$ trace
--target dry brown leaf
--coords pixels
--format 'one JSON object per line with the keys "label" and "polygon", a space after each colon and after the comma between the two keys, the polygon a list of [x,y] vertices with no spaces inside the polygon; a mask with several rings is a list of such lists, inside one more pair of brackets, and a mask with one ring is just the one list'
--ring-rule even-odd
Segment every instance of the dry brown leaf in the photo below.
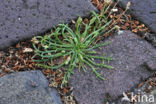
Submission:
{"label": "dry brown leaf", "polygon": [[7,74],[5,73],[1,73],[0,76],[1,77]]}
{"label": "dry brown leaf", "polygon": [[143,85],[143,83],[140,83],[138,86],[138,87],[142,87]]}
{"label": "dry brown leaf", "polygon": [[63,88],[63,92],[65,93],[70,92],[65,88]]}
{"label": "dry brown leaf", "polygon": [[1,51],[0,53],[0,57],[3,57],[4,55]]}
{"label": "dry brown leaf", "polygon": [[51,73],[51,71],[52,70],[48,69],[44,72],[48,74],[49,73]]}
{"label": "dry brown leaf", "polygon": [[99,4],[97,8],[100,10],[104,9],[103,8],[103,4],[100,4],[100,6]]}
{"label": "dry brown leaf", "polygon": [[142,32],[144,30],[141,28],[138,30]]}
{"label": "dry brown leaf", "polygon": [[139,31],[137,29],[133,29],[132,32],[137,33]]}
{"label": "dry brown leaf", "polygon": [[126,30],[127,28],[124,24],[122,27],[123,30]]}
{"label": "dry brown leaf", "polygon": [[35,44],[38,44],[39,42],[36,38],[35,36],[34,39],[33,37],[31,41]]}
{"label": "dry brown leaf", "polygon": [[99,5],[99,0],[92,0],[92,1],[96,6]]}
{"label": "dry brown leaf", "polygon": [[5,68],[5,70],[4,68],[5,72],[11,73],[15,71],[13,70],[12,70],[9,68]]}
{"label": "dry brown leaf", "polygon": [[139,24],[139,21],[137,21],[133,22],[137,25]]}
{"label": "dry brown leaf", "polygon": [[18,43],[17,45],[16,43],[16,48],[20,48],[20,43]]}
{"label": "dry brown leaf", "polygon": [[52,70],[51,74],[54,75],[57,73],[53,71]]}
{"label": "dry brown leaf", "polygon": [[129,27],[131,25],[127,22],[126,21],[125,26]]}
{"label": "dry brown leaf", "polygon": [[86,23],[88,23],[88,19],[86,17],[83,22]]}

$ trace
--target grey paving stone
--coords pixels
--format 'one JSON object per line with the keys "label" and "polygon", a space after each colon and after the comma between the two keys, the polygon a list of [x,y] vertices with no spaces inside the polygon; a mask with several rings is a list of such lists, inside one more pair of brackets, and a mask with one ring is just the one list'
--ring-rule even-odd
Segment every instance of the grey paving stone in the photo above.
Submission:
{"label": "grey paving stone", "polygon": [[1,50],[20,41],[33,37],[34,35],[38,35],[43,33],[55,26],[59,23],[66,23],[79,16],[83,17],[89,15],[90,11],[93,10],[97,10],[92,4],[89,0],[6,0],[1,0],[0,7],[0,50]]}
{"label": "grey paving stone", "polygon": [[[102,74],[104,78],[107,78],[107,80],[103,81],[99,79],[97,79],[93,73],[92,73],[90,68],[89,67],[86,73],[82,71],[80,73],[79,71],[75,69],[75,73],[71,77],[70,82],[69,80],[69,85],[73,87],[73,92],[74,96],[78,103],[79,104],[104,104],[105,101],[111,101],[115,100],[121,96],[123,92],[125,92],[133,90],[137,85],[138,84],[143,81],[147,78],[153,75],[155,68],[156,68],[154,64],[151,63],[156,60],[155,55],[156,57],[156,49],[150,44],[133,33],[129,31],[124,31],[123,34],[119,35],[115,35],[114,37],[110,37],[107,41],[112,41],[112,43],[108,46],[104,47],[100,50],[97,50],[102,53],[105,52],[108,56],[113,55],[113,58],[115,58],[115,60],[110,62],[109,64],[113,66],[116,70],[110,70],[102,68],[101,67],[98,71]],[[152,60],[154,60],[152,62],[148,63],[148,62]]]}
{"label": "grey paving stone", "polygon": [[156,34],[146,33],[144,36],[147,41],[151,42],[154,47],[156,47]]}
{"label": "grey paving stone", "polygon": [[133,16],[136,17],[137,20],[141,21],[147,25],[152,31],[152,32],[156,33],[156,0],[121,0],[120,5],[125,8],[126,6],[129,1],[131,2],[130,11]]}
{"label": "grey paving stone", "polygon": [[21,72],[15,73],[8,75],[5,76],[0,78],[0,104],[62,104],[60,97],[60,96],[55,88],[49,88],[48,86],[48,82],[44,75],[43,75],[41,71],[27,71],[25,72]]}

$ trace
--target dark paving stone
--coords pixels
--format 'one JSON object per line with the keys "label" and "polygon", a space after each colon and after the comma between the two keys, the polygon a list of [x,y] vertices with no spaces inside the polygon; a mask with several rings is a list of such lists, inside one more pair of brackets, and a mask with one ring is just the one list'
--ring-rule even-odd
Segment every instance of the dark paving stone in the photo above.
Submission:
{"label": "dark paving stone", "polygon": [[155,34],[148,33],[144,35],[145,39],[152,43],[153,46],[156,47],[156,34]]}
{"label": "dark paving stone", "polygon": [[134,17],[140,21],[141,21],[147,25],[155,34],[156,32],[156,0],[121,0],[120,5],[125,8],[127,3],[128,2],[130,1],[131,2],[130,11]]}
{"label": "dark paving stone", "polygon": [[75,18],[79,15],[80,16],[88,16],[91,10],[96,10],[96,9],[89,0],[6,0],[1,0],[0,7],[0,47],[1,51],[4,48],[14,44],[18,42],[32,37],[35,35],[39,35],[55,26],[59,23],[63,23],[68,22]]}
{"label": "dark paving stone", "polygon": [[8,75],[5,76],[0,78],[0,104],[62,104],[60,97],[58,93],[55,88],[49,88],[48,86],[48,82],[46,78],[42,73],[41,71],[28,71],[26,72],[21,72],[15,73]]}
{"label": "dark paving stone", "polygon": [[[125,92],[133,90],[137,85],[138,84],[143,81],[147,78],[153,75],[154,71],[156,67],[153,63],[156,59],[156,49],[150,44],[146,41],[140,38],[136,35],[132,33],[129,31],[124,31],[123,34],[119,35],[115,35],[114,37],[110,37],[107,41],[112,41],[112,44],[103,48],[102,47],[101,53],[105,52],[108,56],[113,55],[113,58],[115,58],[115,60],[110,62],[109,64],[113,66],[116,70],[110,70],[102,68],[101,67],[98,71],[105,77],[109,80],[103,81],[101,80],[96,78],[89,68],[88,69],[86,73],[82,71],[80,72],[76,69],[75,72],[72,76],[69,82],[69,85],[73,87],[73,92],[74,96],[78,103],[79,104],[102,104],[107,100],[111,100],[111,101],[115,100],[121,96],[123,92]],[[154,60],[152,62],[148,63],[148,62],[152,60]]]}

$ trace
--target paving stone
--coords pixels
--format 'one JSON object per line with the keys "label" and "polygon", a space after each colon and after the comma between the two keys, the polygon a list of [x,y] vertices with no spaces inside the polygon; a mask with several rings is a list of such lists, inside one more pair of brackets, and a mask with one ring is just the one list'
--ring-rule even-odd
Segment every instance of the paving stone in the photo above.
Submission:
{"label": "paving stone", "polygon": [[24,72],[21,72],[15,73],[8,75],[5,76],[0,78],[0,104],[62,104],[60,97],[60,96],[55,88],[49,88],[48,85],[49,85],[47,80],[45,76],[43,75],[41,71],[28,71]]}
{"label": "paving stone", "polygon": [[92,4],[89,0],[6,0],[1,0],[0,7],[0,50],[16,43],[19,41],[22,41],[29,38],[33,37],[34,35],[38,35],[42,34],[50,29],[60,23],[66,23],[79,16],[88,16],[91,10],[97,10]]}
{"label": "paving stone", "polygon": [[152,43],[153,46],[156,47],[156,34],[146,33],[144,36],[146,40],[147,40]]}
{"label": "paving stone", "polygon": [[113,101],[122,96],[122,93],[125,92],[133,90],[137,85],[138,84],[143,81],[147,78],[153,75],[155,67],[156,66],[149,63],[150,64],[146,64],[151,60],[156,60],[155,55],[156,57],[156,49],[150,44],[146,41],[142,39],[135,34],[129,31],[124,31],[123,33],[119,35],[115,35],[114,37],[110,37],[106,42],[108,41],[112,41],[112,43],[108,46],[104,47],[100,50],[97,50],[102,53],[105,52],[108,56],[113,55],[114,61],[110,61],[110,63],[109,64],[113,66],[116,70],[110,70],[102,68],[101,67],[98,71],[102,74],[104,78],[107,78],[107,80],[103,81],[95,77],[90,68],[89,67],[86,73],[82,71],[80,73],[76,68],[74,75],[72,75],[70,80],[69,81],[69,85],[73,87],[73,92],[74,96],[78,103],[79,104],[102,104],[106,101]]}
{"label": "paving stone", "polygon": [[121,0],[120,5],[120,7],[121,5],[124,9],[129,1],[131,2],[130,11],[133,16],[136,17],[137,20],[141,21],[147,25],[152,31],[152,32],[156,33],[156,0]]}

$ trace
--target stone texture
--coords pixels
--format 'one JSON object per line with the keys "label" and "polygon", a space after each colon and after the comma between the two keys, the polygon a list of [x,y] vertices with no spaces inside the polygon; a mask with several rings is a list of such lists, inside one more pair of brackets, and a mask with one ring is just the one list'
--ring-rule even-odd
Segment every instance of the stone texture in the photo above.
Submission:
{"label": "stone texture", "polygon": [[152,32],[156,33],[156,0],[121,0],[120,5],[125,8],[126,6],[129,1],[131,2],[130,11],[133,16],[136,17],[137,20],[141,21],[147,25],[152,31]]}
{"label": "stone texture", "polygon": [[156,34],[146,33],[144,36],[146,40],[147,40],[152,43],[153,46],[156,47]]}
{"label": "stone texture", "polygon": [[143,81],[154,73],[155,68],[156,68],[154,64],[153,63],[152,65],[153,61],[151,63],[147,63],[152,60],[156,60],[155,55],[156,57],[156,49],[150,44],[146,41],[140,38],[136,35],[132,33],[129,31],[124,31],[122,34],[111,37],[107,40],[105,41],[112,41],[112,43],[108,46],[104,47],[100,50],[97,51],[104,52],[108,55],[108,56],[113,55],[114,61],[110,61],[110,63],[109,64],[113,66],[116,70],[110,70],[102,68],[101,67],[98,71],[102,74],[104,78],[107,78],[107,80],[103,81],[99,79],[96,78],[89,68],[88,69],[86,73],[82,71],[80,73],[79,71],[75,69],[75,73],[71,77],[70,82],[69,80],[69,85],[73,87],[73,92],[74,96],[78,103],[79,104],[102,104],[106,101],[112,100],[111,101],[115,100],[121,96],[123,92],[125,92],[133,90],[136,86],[138,84],[142,81]]}
{"label": "stone texture", "polygon": [[49,88],[48,86],[48,82],[44,75],[43,75],[41,71],[27,71],[25,72],[21,72],[15,73],[8,75],[5,76],[0,78],[0,104],[62,104],[60,97],[57,91],[53,88]]}
{"label": "stone texture", "polygon": [[14,44],[18,42],[18,41],[22,41],[28,38],[30,38],[34,36],[34,35],[38,35],[42,34],[58,24],[59,23],[66,23],[79,16],[85,16],[89,15],[90,11],[93,10],[97,10],[92,4],[89,0],[6,0],[1,0],[0,7],[0,47],[1,51],[4,48]]}

